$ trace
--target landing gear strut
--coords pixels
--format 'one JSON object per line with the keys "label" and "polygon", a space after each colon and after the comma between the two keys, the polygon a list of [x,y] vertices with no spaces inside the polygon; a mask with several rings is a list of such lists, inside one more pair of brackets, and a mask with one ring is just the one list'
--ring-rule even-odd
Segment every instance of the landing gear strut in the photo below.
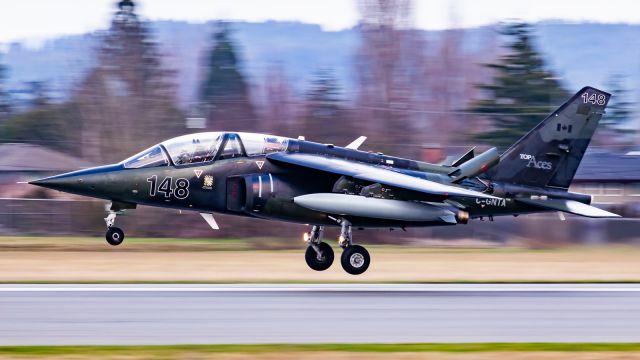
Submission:
{"label": "landing gear strut", "polygon": [[[338,239],[339,245],[343,250],[341,257],[341,265],[346,272],[353,275],[358,275],[364,273],[368,268],[370,264],[370,256],[367,250],[363,247],[352,243],[352,224],[347,220],[343,218],[341,219],[334,219],[341,225],[341,231]],[[321,241],[324,227],[320,226],[313,226],[310,232],[304,234],[304,239],[308,244],[305,255],[305,259],[309,267],[314,270],[321,271],[328,269],[332,265],[334,258],[334,254],[331,246],[326,243]]]}
{"label": "landing gear strut", "polygon": [[330,245],[321,241],[324,230],[323,226],[313,226],[310,232],[305,234],[304,238],[308,245],[305,255],[305,259],[308,266],[312,269],[318,271],[323,271],[327,269],[332,265],[334,258],[334,252]]}
{"label": "landing gear strut", "polygon": [[344,250],[341,256],[341,265],[346,272],[353,275],[358,275],[364,273],[368,268],[370,264],[370,256],[368,252],[364,247],[357,245],[353,245],[352,240],[352,230],[351,223],[345,219],[340,219],[341,233],[339,237],[339,244]]}
{"label": "landing gear strut", "polygon": [[124,240],[125,236],[123,230],[117,227],[113,226],[115,222],[116,216],[116,212],[111,210],[105,220],[107,227],[106,235],[105,236],[106,240],[110,245],[115,246],[120,245]]}

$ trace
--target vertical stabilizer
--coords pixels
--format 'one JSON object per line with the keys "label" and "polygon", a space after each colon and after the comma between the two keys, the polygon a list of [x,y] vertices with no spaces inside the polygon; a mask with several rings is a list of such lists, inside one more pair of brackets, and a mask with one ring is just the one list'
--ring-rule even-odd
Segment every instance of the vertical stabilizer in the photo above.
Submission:
{"label": "vertical stabilizer", "polygon": [[610,98],[610,94],[591,87],[585,87],[577,93],[502,154],[499,163],[487,174],[491,180],[507,183],[541,187],[568,188],[574,176]]}

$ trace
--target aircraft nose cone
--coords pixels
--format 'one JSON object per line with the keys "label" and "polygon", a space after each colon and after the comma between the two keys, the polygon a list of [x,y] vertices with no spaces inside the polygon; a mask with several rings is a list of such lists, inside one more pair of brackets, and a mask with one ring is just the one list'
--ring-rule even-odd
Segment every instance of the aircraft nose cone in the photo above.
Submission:
{"label": "aircraft nose cone", "polygon": [[88,196],[97,195],[101,192],[100,184],[103,184],[105,177],[114,172],[121,169],[121,166],[116,164],[86,169],[30,181],[29,184],[65,192]]}
{"label": "aircraft nose cone", "polygon": [[64,174],[54,176],[36,180],[28,182],[29,184],[43,187],[63,191],[65,191],[78,185],[82,185],[84,181],[81,176],[72,175]]}

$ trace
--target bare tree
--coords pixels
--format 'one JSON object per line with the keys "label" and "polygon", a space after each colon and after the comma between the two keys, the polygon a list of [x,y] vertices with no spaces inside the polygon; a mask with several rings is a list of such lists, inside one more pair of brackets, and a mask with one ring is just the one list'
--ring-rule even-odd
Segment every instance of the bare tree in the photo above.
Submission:
{"label": "bare tree", "polygon": [[358,89],[357,101],[358,113],[357,121],[362,133],[372,137],[372,141],[378,148],[407,156],[416,155],[416,148],[405,145],[415,143],[412,119],[410,115],[412,85],[419,70],[418,64],[423,54],[416,38],[416,32],[410,29],[412,4],[410,0],[361,0],[359,4],[361,15],[360,31],[361,43],[356,62]]}
{"label": "bare tree", "polygon": [[267,132],[280,135],[295,137],[302,135],[303,130],[298,118],[298,105],[295,100],[283,67],[280,65],[275,65],[270,67],[264,80],[265,104],[263,111],[263,119],[261,129]]}

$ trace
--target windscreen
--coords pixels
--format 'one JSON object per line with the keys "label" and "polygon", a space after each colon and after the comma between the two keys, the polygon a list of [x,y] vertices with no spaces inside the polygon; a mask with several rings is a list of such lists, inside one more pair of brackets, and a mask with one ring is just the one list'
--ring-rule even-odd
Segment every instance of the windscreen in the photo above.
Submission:
{"label": "windscreen", "polygon": [[139,153],[127,159],[122,162],[125,168],[142,168],[147,167],[166,166],[168,162],[162,149],[159,145],[156,145]]}

